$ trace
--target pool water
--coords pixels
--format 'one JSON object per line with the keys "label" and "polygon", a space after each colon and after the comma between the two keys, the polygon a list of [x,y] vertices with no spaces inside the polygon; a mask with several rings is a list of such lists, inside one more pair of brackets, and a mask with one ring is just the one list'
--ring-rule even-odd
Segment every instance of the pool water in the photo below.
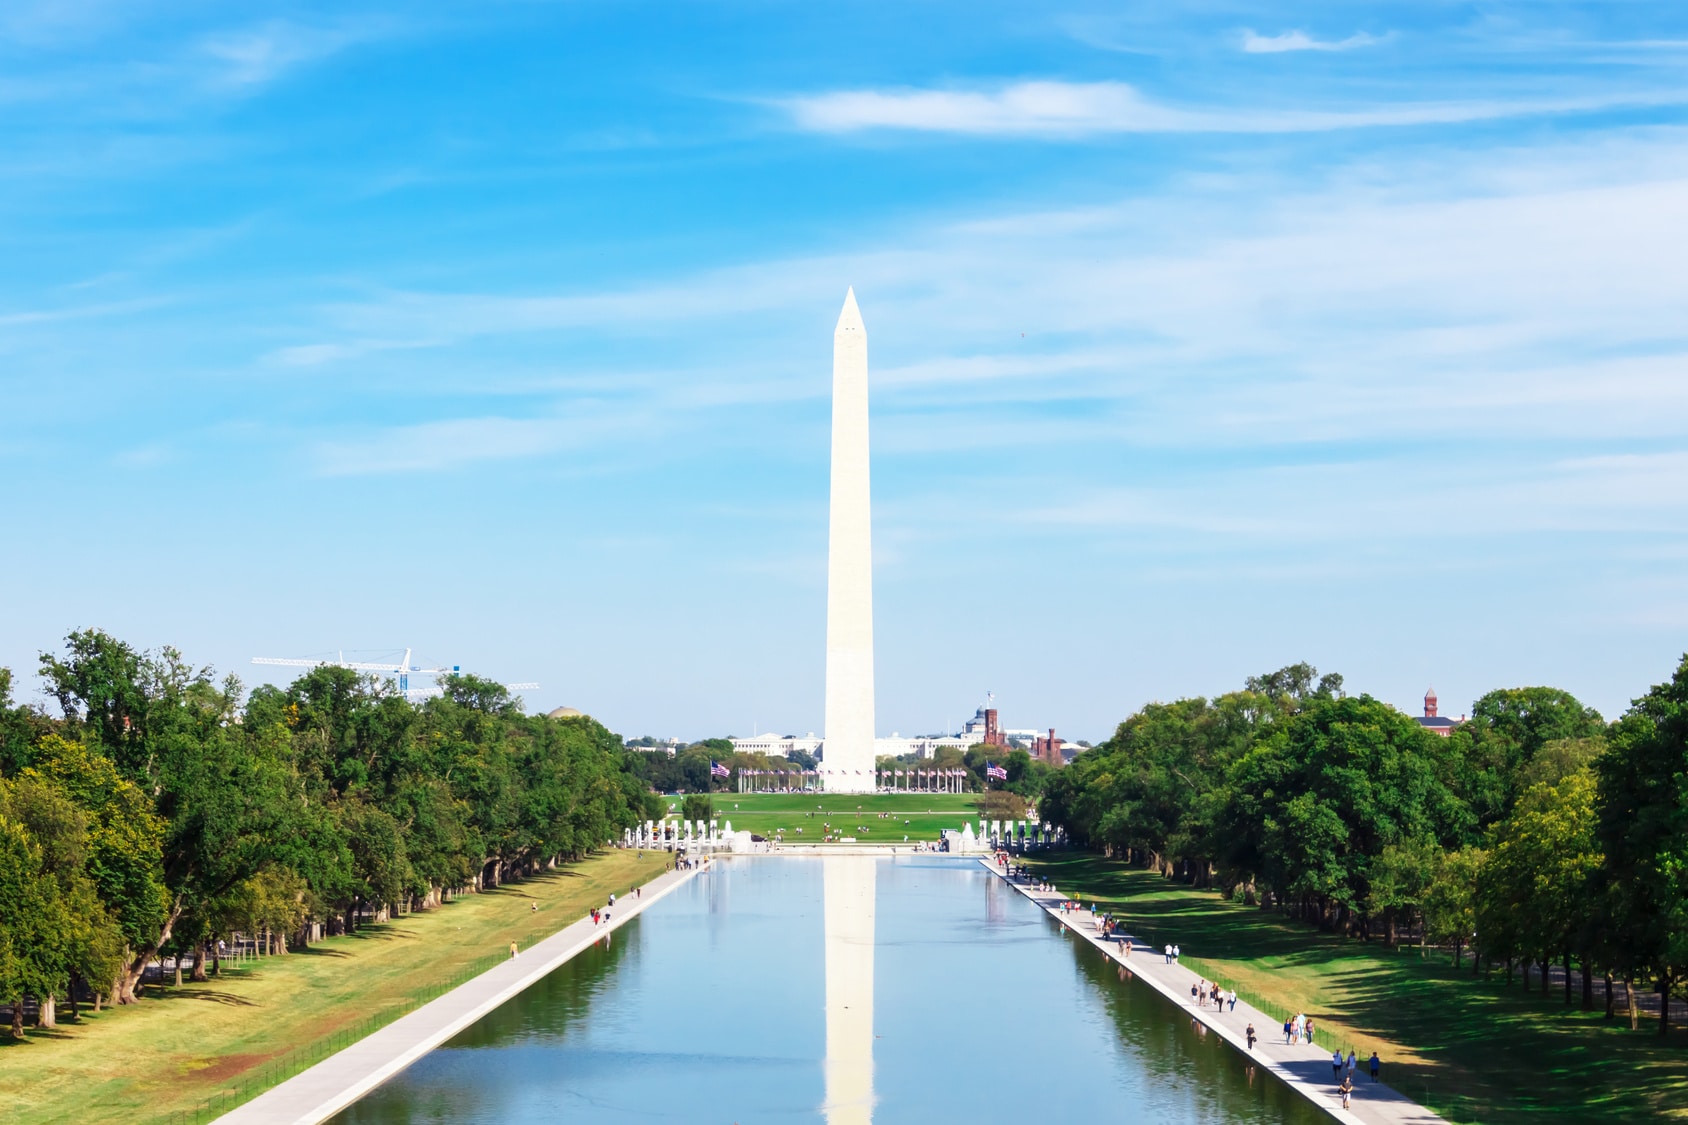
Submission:
{"label": "pool water", "polygon": [[721,861],[335,1118],[340,1125],[720,1122],[849,1125],[1011,1121],[1052,1113],[1110,1121],[1314,1123],[1324,1116],[1185,1015],[969,859],[917,855],[900,857],[752,858]]}

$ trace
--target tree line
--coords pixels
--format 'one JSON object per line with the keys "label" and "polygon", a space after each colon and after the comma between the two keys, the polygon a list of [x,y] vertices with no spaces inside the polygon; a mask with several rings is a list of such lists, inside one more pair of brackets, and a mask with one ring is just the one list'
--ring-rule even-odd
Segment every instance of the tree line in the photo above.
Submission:
{"label": "tree line", "polygon": [[203,980],[221,939],[239,931],[286,949],[318,932],[343,933],[395,909],[417,909],[585,854],[665,807],[631,768],[619,738],[589,718],[527,717],[501,685],[462,674],[443,681],[443,695],[415,704],[385,682],[336,667],[315,667],[286,687],[263,685],[246,694],[237,678],[190,666],[173,648],[144,653],[98,630],[70,634],[63,652],[41,656],[40,675],[60,714],[12,702],[13,674],[0,668],[0,1003],[11,1003],[13,1036],[21,1035],[25,997],[37,1000],[39,1023],[52,1026],[60,998],[133,1003],[149,963],[169,954]]}
{"label": "tree line", "polygon": [[1496,690],[1475,701],[1470,717],[1442,737],[1380,700],[1345,694],[1342,679],[1300,663],[1247,681],[1240,692],[1148,705],[1121,723],[1112,737],[1049,778],[1039,810],[1081,843],[1332,930],[1394,943],[1405,935],[1450,948],[1456,966],[1469,949],[1473,972],[1535,975],[1545,993],[1552,965],[1563,964],[1565,1000],[1570,1003],[1574,962],[1580,970],[1583,1006],[1593,1005],[1593,978],[1603,976],[1608,1019],[1620,985],[1634,1026],[1636,987],[1658,991],[1661,1035],[1669,1026],[1669,997],[1688,972],[1688,661],[1686,656],[1669,681],[1655,686],[1611,724],[1564,690],[1541,687]]}
{"label": "tree line", "polygon": [[[793,773],[818,769],[818,759],[801,749],[784,756],[736,751],[730,738],[709,738],[670,751],[650,748],[656,741],[647,737],[627,744],[632,769],[657,792],[678,794],[736,791],[739,770]],[[930,759],[912,755],[877,757],[876,769],[965,770],[964,788],[969,792],[1007,791],[1032,800],[1040,793],[1053,768],[1023,749],[988,746],[978,743],[964,750],[948,746],[937,748]],[[986,777],[989,764],[1003,767],[1009,775],[1004,782]],[[727,777],[714,776],[710,767],[716,763],[730,770]]]}

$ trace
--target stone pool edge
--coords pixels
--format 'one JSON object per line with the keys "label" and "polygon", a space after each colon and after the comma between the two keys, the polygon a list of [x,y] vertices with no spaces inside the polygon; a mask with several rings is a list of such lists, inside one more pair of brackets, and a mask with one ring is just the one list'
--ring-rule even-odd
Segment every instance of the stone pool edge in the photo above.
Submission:
{"label": "stone pool edge", "polygon": [[[1195,974],[1176,965],[1162,965],[1151,960],[1160,953],[1150,948],[1139,948],[1142,955],[1135,964],[1075,920],[1071,922],[1059,911],[1062,898],[1058,891],[1037,892],[1024,882],[1012,878],[990,857],[979,857],[979,863],[1071,931],[1160,993],[1163,997],[1222,1037],[1231,1047],[1278,1078],[1285,1086],[1331,1117],[1348,1125],[1450,1125],[1445,1119],[1384,1084],[1363,1083],[1357,1088],[1354,1106],[1343,1111],[1328,1084],[1310,1078],[1285,1064],[1294,1061],[1304,1070],[1328,1067],[1330,1058],[1314,1047],[1311,1055],[1290,1060],[1272,1058],[1268,1051],[1279,1053],[1269,1037],[1280,1025],[1239,998],[1237,1006],[1242,1024],[1253,1020],[1262,1032],[1255,1051],[1248,1051],[1245,1038],[1236,1028],[1215,1020],[1213,1010],[1192,1006],[1186,998]],[[1181,976],[1177,984],[1162,980],[1161,976]],[[1077,917],[1090,918],[1087,911]]]}

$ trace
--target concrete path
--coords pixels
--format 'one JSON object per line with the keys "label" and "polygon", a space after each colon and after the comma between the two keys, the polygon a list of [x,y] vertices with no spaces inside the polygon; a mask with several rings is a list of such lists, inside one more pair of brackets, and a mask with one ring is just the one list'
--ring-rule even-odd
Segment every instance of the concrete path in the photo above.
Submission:
{"label": "concrete path", "polygon": [[317,1125],[360,1098],[614,930],[695,875],[700,869],[667,872],[641,887],[641,893],[618,898],[607,924],[594,924],[589,915],[520,952],[519,956],[496,966],[217,1119],[218,1125]]}
{"label": "concrete path", "polygon": [[[1058,890],[1035,891],[1029,881],[1009,878],[992,856],[980,862],[1078,935],[1218,1034],[1239,1051],[1338,1120],[1355,1125],[1446,1125],[1444,1119],[1382,1083],[1372,1083],[1362,1058],[1357,1063],[1355,1090],[1349,1111],[1343,1110],[1332,1078],[1331,1054],[1307,1043],[1292,1047],[1284,1042],[1282,1023],[1239,999],[1234,1010],[1220,1012],[1193,1004],[1189,988],[1203,978],[1178,964],[1165,963],[1162,947],[1146,948],[1140,941],[1129,959],[1096,932],[1088,909],[1065,916],[1060,908],[1065,898]],[[1258,1038],[1253,1052],[1247,1050],[1245,1029],[1252,1021]]]}

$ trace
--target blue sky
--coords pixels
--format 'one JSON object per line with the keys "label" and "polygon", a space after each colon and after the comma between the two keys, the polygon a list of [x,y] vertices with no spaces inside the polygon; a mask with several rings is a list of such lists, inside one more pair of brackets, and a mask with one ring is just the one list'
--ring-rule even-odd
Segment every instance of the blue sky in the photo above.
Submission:
{"label": "blue sky", "polygon": [[1007,721],[1094,740],[1146,700],[1228,690],[1248,675],[1303,658],[1409,710],[1431,684],[1453,714],[1490,688],[1549,682],[1613,714],[1671,670],[1688,641],[1688,9],[1665,3],[1170,5],[489,3],[477,5],[14,3],[0,14],[0,447],[9,532],[0,548],[0,655],[33,697],[35,653],[87,625],[260,679],[249,657],[400,649],[541,687],[530,704],[581,706],[629,736],[821,729],[830,332],[846,286],[855,285],[871,340],[880,733],[930,731],[963,718],[992,689]]}

